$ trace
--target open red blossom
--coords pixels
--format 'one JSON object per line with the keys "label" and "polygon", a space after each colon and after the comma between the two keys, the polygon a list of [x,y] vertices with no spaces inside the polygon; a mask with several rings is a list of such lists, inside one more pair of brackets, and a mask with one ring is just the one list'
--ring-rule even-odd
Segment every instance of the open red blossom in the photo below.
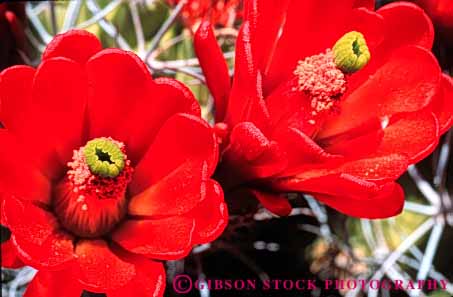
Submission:
{"label": "open red blossom", "polygon": [[[165,275],[162,260],[182,258],[189,253],[193,245],[209,242],[219,236],[227,223],[227,213],[221,188],[211,177],[218,159],[218,148],[212,128],[200,118],[200,108],[189,89],[177,81],[167,78],[153,79],[144,63],[132,53],[117,49],[102,49],[99,40],[89,32],[74,30],[55,37],[44,52],[42,62],[37,69],[26,66],[15,66],[2,71],[0,78],[1,122],[5,128],[0,130],[0,191],[2,199],[2,222],[11,232],[11,238],[1,248],[12,248],[23,262],[38,269],[38,273],[27,290],[24,296],[80,296],[83,290],[106,293],[108,297],[123,296],[162,296],[165,286]],[[7,259],[12,266],[16,264],[13,259]]]}
{"label": "open red blossom", "polygon": [[[231,86],[226,64],[209,23],[204,22],[195,35],[195,48],[215,102],[218,135],[222,144],[221,162],[216,175],[226,192],[245,192],[255,196],[267,208],[277,214],[286,215],[292,210],[283,194],[289,192],[308,193],[328,205],[350,216],[373,218],[389,217],[400,213],[404,202],[404,193],[395,180],[412,164],[422,159],[432,151],[438,142],[439,136],[451,127],[453,116],[453,80],[441,72],[437,61],[430,51],[433,40],[433,25],[421,8],[411,3],[397,2],[373,11],[374,1],[334,0],[250,0],[246,2],[247,14],[237,41],[234,78]],[[238,199],[238,195],[231,195],[232,199]]]}
{"label": "open red blossom", "polygon": [[25,20],[25,10],[24,3],[0,3],[0,70],[12,65],[24,63],[19,51],[23,51],[25,47],[25,36],[23,27],[23,23]]}
{"label": "open red blossom", "polygon": [[[236,20],[242,18],[242,0],[188,0],[184,7],[181,14],[182,20],[188,27],[196,29],[203,19],[209,19],[211,23],[217,26],[226,27],[232,26]],[[167,0],[168,4],[175,7],[181,0]]]}

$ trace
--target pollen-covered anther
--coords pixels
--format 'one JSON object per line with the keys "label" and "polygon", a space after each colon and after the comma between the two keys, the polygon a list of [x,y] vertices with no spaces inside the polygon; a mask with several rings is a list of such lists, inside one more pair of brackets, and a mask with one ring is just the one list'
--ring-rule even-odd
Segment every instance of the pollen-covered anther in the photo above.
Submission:
{"label": "pollen-covered anther", "polygon": [[66,176],[60,183],[56,189],[54,204],[55,211],[60,220],[61,224],[71,232],[81,237],[85,237],[89,238],[101,236],[109,231],[124,217],[127,208],[126,191],[132,176],[132,170],[130,162],[127,158],[124,144],[109,138],[99,138],[97,143],[101,143],[109,142],[116,147],[121,154],[116,153],[117,156],[121,156],[123,165],[115,176],[111,177],[102,170],[102,174],[90,167],[86,153],[88,145],[93,146],[93,140],[88,142],[86,146],[74,151],[72,161],[68,163],[69,170],[67,172]]}
{"label": "pollen-covered anther", "polygon": [[345,75],[342,71],[338,69],[335,63],[332,51],[329,49],[324,53],[308,57],[304,61],[299,61],[298,65],[294,73],[298,79],[298,85],[297,90],[304,92],[310,97],[313,110],[313,115],[323,111],[329,111],[336,105],[338,100],[346,90],[346,80]]}

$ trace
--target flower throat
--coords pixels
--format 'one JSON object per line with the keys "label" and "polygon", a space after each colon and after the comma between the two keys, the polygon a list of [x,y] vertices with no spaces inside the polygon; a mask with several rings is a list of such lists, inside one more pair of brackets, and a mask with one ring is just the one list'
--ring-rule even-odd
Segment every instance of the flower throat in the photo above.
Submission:
{"label": "flower throat", "polygon": [[90,238],[100,236],[110,231],[125,215],[127,206],[126,191],[132,176],[132,169],[126,155],[125,144],[110,138],[103,137],[88,141],[86,145],[74,151],[72,161],[67,164],[69,168],[64,179],[57,188],[56,197],[54,205],[57,214],[63,226],[76,235]]}

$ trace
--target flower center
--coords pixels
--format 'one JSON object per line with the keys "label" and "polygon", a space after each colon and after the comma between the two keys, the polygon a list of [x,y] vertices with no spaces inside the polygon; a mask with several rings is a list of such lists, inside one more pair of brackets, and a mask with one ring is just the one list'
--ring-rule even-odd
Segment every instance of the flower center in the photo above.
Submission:
{"label": "flower center", "polygon": [[345,93],[347,86],[347,75],[357,71],[365,67],[371,57],[365,40],[362,34],[358,32],[353,31],[346,34],[337,41],[332,50],[328,49],[323,53],[306,58],[302,61],[299,61],[296,69],[293,73],[297,76],[298,84],[296,89],[307,94],[311,101],[312,115],[316,116],[319,112],[335,110],[341,96]]}
{"label": "flower center", "polygon": [[85,146],[74,151],[72,161],[68,163],[69,169],[65,177],[56,188],[54,205],[55,211],[63,226],[76,235],[89,238],[101,236],[107,233],[124,217],[127,206],[126,192],[127,186],[131,179],[132,173],[130,162],[127,158],[124,144],[111,138],[97,138],[89,141]]}

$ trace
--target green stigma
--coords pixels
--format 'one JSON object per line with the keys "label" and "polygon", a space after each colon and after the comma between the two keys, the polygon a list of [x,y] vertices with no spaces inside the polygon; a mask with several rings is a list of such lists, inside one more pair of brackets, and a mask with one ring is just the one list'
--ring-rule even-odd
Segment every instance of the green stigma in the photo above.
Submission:
{"label": "green stigma", "polygon": [[114,178],[120,174],[124,168],[125,164],[125,156],[122,151],[120,147],[112,139],[106,138],[96,138],[88,142],[84,148],[84,153],[87,164],[90,170],[93,174],[98,175],[104,177]]}
{"label": "green stigma", "polygon": [[334,60],[337,67],[341,70],[346,73],[353,73],[361,69],[366,66],[370,59],[370,53],[364,37],[360,32],[352,31],[347,33],[338,40],[335,44],[333,48]]}

